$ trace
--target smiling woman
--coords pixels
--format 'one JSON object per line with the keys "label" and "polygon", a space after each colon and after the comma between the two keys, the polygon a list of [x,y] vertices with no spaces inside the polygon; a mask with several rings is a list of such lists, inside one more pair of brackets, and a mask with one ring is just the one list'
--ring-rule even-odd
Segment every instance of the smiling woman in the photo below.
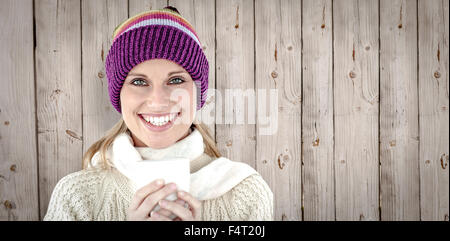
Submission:
{"label": "smiling woman", "polygon": [[172,6],[163,9],[144,12],[125,21],[114,30],[113,42],[106,60],[106,69],[110,99],[113,106],[123,116],[117,124],[87,150],[83,157],[83,170],[68,175],[60,180],[53,191],[44,220],[256,220],[273,220],[273,194],[268,185],[254,169],[246,164],[232,161],[221,156],[205,125],[193,123],[197,112],[205,103],[208,85],[208,62],[194,29]]}

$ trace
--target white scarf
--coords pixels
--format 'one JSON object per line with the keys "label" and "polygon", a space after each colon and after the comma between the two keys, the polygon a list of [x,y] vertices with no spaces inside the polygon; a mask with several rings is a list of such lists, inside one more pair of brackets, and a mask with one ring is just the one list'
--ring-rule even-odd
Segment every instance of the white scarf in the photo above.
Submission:
{"label": "white scarf", "polygon": [[[135,184],[142,179],[139,175],[146,175],[141,172],[134,170],[139,170],[139,165],[145,160],[177,161],[183,159],[189,159],[190,163],[204,154],[204,145],[201,133],[194,127],[193,131],[187,136],[181,140],[166,148],[160,149],[155,149],[148,147],[135,147],[132,138],[128,132],[119,134],[113,142],[112,147],[112,152],[108,150],[107,156],[112,156],[112,161],[116,169],[118,170],[128,178]],[[243,180],[249,176],[258,173],[252,167],[244,163],[232,161],[224,157],[220,157],[212,161],[194,173],[190,173],[190,182],[189,193],[199,200],[213,199],[221,196],[229,191]]]}

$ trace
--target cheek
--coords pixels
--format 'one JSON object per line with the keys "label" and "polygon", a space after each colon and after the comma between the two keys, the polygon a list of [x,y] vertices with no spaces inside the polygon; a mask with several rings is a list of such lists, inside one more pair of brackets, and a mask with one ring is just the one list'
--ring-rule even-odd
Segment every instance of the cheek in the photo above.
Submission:
{"label": "cheek", "polygon": [[190,113],[189,117],[190,121],[189,121],[191,125],[195,117],[196,108],[197,104],[197,94],[196,96],[197,89],[195,84],[193,82],[191,89],[190,87],[189,96],[189,109],[188,109]]}
{"label": "cheek", "polygon": [[193,87],[193,81],[191,84],[183,86],[173,90],[171,94],[172,99],[174,104],[180,108],[181,108],[182,112],[181,118],[174,123],[176,124],[191,125],[195,116],[196,106],[196,94],[195,96],[196,91]]}
{"label": "cheek", "polygon": [[196,93],[195,84],[192,85],[194,86],[190,86],[184,89],[185,92],[186,90],[187,96],[186,94],[186,99],[184,99],[182,100],[184,109],[188,109],[192,108],[192,107],[196,102]]}
{"label": "cheek", "polygon": [[138,94],[132,91],[127,88],[123,87],[121,91],[120,96],[121,106],[123,110],[125,110],[132,109],[137,103],[137,102],[139,99],[140,98]]}
{"label": "cheek", "polygon": [[192,83],[190,87],[188,88],[187,89],[187,90],[189,94],[189,100],[190,104],[193,104],[191,103],[196,102],[196,96],[197,88],[195,83],[194,82],[190,82]]}
{"label": "cheek", "polygon": [[120,94],[120,104],[122,112],[122,117],[127,124],[127,126],[133,126],[136,120],[135,110],[139,105],[138,101],[137,103],[138,98],[134,92],[124,89],[123,88]]}
{"label": "cheek", "polygon": [[178,104],[179,105],[184,109],[189,106],[192,102],[193,101],[195,101],[193,97],[195,94],[195,90],[193,90],[191,85],[186,85],[181,87],[171,89],[170,92],[170,100],[174,103]]}

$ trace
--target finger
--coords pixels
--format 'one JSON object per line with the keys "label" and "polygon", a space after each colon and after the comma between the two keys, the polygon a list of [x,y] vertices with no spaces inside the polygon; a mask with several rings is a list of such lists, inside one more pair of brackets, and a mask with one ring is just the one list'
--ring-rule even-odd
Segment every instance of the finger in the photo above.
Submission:
{"label": "finger", "polygon": [[164,187],[157,191],[148,195],[145,199],[137,209],[136,212],[140,214],[140,215],[147,216],[150,211],[154,209],[159,200],[163,199],[172,193],[176,191],[176,185],[175,183],[171,183],[169,184],[164,186]]}
{"label": "finger", "polygon": [[173,213],[169,210],[162,208],[156,212],[158,212],[158,213],[167,217],[170,217],[172,214]]}
{"label": "finger", "polygon": [[[173,213],[169,210],[162,208],[157,212],[168,217],[170,217]],[[175,200],[175,202],[186,208],[188,207],[185,206],[186,202],[180,199],[176,199],[178,200]],[[177,217],[178,219],[180,218],[178,217]]]}
{"label": "finger", "polygon": [[163,187],[164,181],[163,179],[157,179],[143,187],[138,190],[137,191],[133,197],[133,198],[129,207],[130,210],[136,210],[141,204],[148,195],[158,190]]}
{"label": "finger", "polygon": [[185,207],[186,202],[185,201],[181,199],[177,199],[175,202],[179,204],[180,204],[180,205]]}
{"label": "finger", "polygon": [[151,214],[150,218],[146,219],[149,221],[171,221],[173,220],[164,215],[160,215],[162,214],[156,211],[152,211],[154,212],[151,212]]}
{"label": "finger", "polygon": [[[189,207],[188,206],[187,203],[183,200],[179,199],[178,198],[175,202],[184,207],[185,208]],[[176,221],[180,221],[182,220],[178,217],[177,217],[173,220]],[[169,211],[171,214],[173,213]],[[165,208],[164,210],[166,210]]]}
{"label": "finger", "polygon": [[190,211],[186,208],[175,202],[171,201],[164,200],[160,200],[159,203],[160,206],[166,209],[171,211],[171,212],[185,221],[189,220],[193,220],[193,215],[191,211]]}
{"label": "finger", "polygon": [[[179,191],[177,197],[178,195],[178,198],[183,200],[187,202],[190,207],[192,207],[193,211],[196,212],[200,210],[201,206],[201,202],[190,194],[190,193],[183,191]],[[194,215],[195,217],[195,212]]]}

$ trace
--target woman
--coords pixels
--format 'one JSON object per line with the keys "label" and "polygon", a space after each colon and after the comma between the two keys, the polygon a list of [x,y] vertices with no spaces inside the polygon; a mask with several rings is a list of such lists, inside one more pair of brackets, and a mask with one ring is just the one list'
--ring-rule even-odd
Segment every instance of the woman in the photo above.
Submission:
{"label": "woman", "polygon": [[[204,124],[193,124],[196,111],[202,108],[205,102],[208,85],[208,63],[194,29],[179,13],[175,8],[169,6],[163,9],[148,11],[137,15],[127,20],[117,27],[114,32],[112,45],[107,56],[106,67],[110,100],[117,111],[122,114],[121,120],[102,138],[91,146],[83,157],[83,170],[67,175],[58,182],[52,194],[45,220],[205,220],[273,220],[273,194],[265,181],[254,169],[243,163],[230,161],[220,155]],[[163,160],[173,158],[182,158],[189,159],[190,173],[190,191],[179,191],[174,183],[165,183],[157,179],[138,188],[136,182],[138,174],[126,170],[133,170],[144,160]],[[175,194],[176,200],[171,201],[165,198]]]}

